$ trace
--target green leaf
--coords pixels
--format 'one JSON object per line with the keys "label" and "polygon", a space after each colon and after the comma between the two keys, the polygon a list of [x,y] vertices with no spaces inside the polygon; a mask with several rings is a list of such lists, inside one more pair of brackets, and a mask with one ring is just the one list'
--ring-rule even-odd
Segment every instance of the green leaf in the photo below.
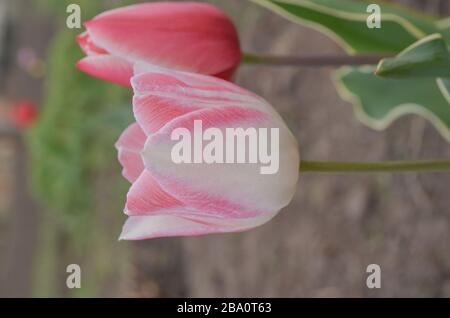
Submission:
{"label": "green leaf", "polygon": [[426,37],[420,40],[407,48],[395,57],[382,59],[377,67],[376,74],[382,77],[398,78],[419,77],[435,78],[437,77],[450,78],[450,54],[441,34],[437,33]]}
{"label": "green leaf", "polygon": [[436,22],[436,25],[440,33],[443,37],[446,43],[450,43],[450,17],[447,17]]}
{"label": "green leaf", "polygon": [[449,104],[450,104],[450,80],[448,79],[438,78],[437,81],[438,86],[442,94]]}
{"label": "green leaf", "polygon": [[350,53],[398,52],[426,35],[438,32],[435,19],[430,17],[399,6],[384,3],[380,3],[382,22],[380,29],[371,29],[367,27],[367,19],[372,14],[367,12],[369,2],[349,0],[250,0],[273,11],[294,22],[314,28],[331,37]]}
{"label": "green leaf", "polygon": [[335,82],[338,92],[343,99],[353,104],[355,115],[364,123],[370,127],[379,130],[386,129],[395,119],[408,114],[417,114],[429,120],[438,130],[446,140],[450,143],[450,100],[448,92],[450,82],[446,80],[439,80],[426,78],[406,79],[401,80],[380,78],[373,74],[374,69],[370,67],[350,68],[342,68],[336,73]]}

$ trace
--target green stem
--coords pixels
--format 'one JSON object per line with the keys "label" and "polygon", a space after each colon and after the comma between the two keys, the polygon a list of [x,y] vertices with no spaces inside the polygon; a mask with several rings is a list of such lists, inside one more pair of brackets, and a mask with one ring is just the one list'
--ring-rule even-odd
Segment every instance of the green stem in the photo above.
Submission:
{"label": "green stem", "polygon": [[424,172],[443,171],[450,172],[450,160],[436,160],[434,161],[395,161],[373,162],[346,162],[324,161],[301,161],[300,166],[300,171],[305,172],[341,173],[381,172]]}
{"label": "green stem", "polygon": [[288,66],[309,66],[313,67],[332,66],[337,67],[347,65],[377,65],[381,59],[390,56],[390,54],[370,55],[353,55],[355,56],[345,55],[303,56],[284,56],[264,55],[249,53],[243,53],[243,64],[267,65]]}

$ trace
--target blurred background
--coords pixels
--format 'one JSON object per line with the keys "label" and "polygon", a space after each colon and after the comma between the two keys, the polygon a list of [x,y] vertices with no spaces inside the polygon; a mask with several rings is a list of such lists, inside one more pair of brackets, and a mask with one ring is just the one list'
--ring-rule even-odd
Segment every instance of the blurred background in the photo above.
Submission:
{"label": "blurred background", "polygon": [[[130,91],[89,77],[76,70],[74,65],[83,55],[74,39],[81,30],[69,30],[65,24],[67,4],[77,3],[81,6],[83,22],[104,10],[139,1],[125,0],[0,0],[0,296],[50,297],[308,297],[450,296],[450,174],[366,175],[301,175],[295,199],[271,222],[250,232],[192,238],[167,238],[136,242],[117,241],[125,216],[122,212],[128,184],[121,176],[113,145],[120,133],[132,120]],[[416,116],[409,116],[398,120],[385,132],[372,131],[355,119],[351,106],[339,98],[331,81],[332,68],[279,68],[243,65],[236,76],[239,84],[263,96],[275,106],[299,140],[303,160],[361,160],[450,158],[450,147],[428,122]],[[215,4],[231,15],[239,31],[244,52],[303,55],[344,53],[335,43],[315,31],[293,24],[258,6],[243,0],[206,1]],[[446,16],[450,15],[450,2],[445,0],[401,0],[395,1],[432,14]],[[380,264],[382,272],[382,288],[370,290],[366,286],[366,266],[373,263]],[[82,272],[81,289],[68,289],[66,285],[68,264],[80,264]]]}

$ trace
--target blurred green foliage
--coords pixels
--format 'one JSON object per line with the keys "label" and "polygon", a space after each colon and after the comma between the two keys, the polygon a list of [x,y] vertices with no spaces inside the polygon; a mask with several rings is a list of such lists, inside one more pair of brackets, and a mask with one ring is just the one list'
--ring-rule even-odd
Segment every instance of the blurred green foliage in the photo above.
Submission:
{"label": "blurred green foliage", "polygon": [[[115,162],[115,150],[113,145],[123,129],[132,121],[131,90],[90,77],[75,68],[75,63],[84,56],[74,38],[80,31],[63,28],[56,36],[48,54],[47,63],[48,74],[46,79],[45,96],[39,122],[27,136],[31,146],[32,164],[32,180],[34,189],[43,201],[54,210],[62,213],[68,222],[74,222],[90,212],[94,192],[92,188],[96,172],[109,167]],[[78,1],[82,6],[83,14],[91,16],[102,11],[101,1]],[[65,17],[65,7],[60,5],[65,1],[44,0],[49,4],[58,3],[58,12]]]}
{"label": "blurred green foliage", "polygon": [[[83,30],[71,30],[65,27],[66,6],[72,2],[81,5],[83,22],[109,8],[127,4],[134,1],[104,1],[82,0],[75,1],[51,0],[40,0],[37,7],[56,17],[57,33],[48,52],[44,99],[39,121],[27,135],[30,154],[30,171],[34,193],[42,203],[45,211],[41,233],[35,275],[36,296],[59,296],[63,293],[69,293],[73,296],[88,296],[111,295],[111,291],[101,289],[116,279],[125,262],[124,252],[117,240],[124,217],[122,213],[126,190],[129,185],[121,175],[114,144],[121,133],[133,120],[131,101],[133,91],[91,77],[77,70],[75,65],[84,55],[75,40],[76,35]],[[54,275],[73,261],[82,266],[85,279],[82,289],[69,292]],[[117,258],[117,262],[110,261]]]}

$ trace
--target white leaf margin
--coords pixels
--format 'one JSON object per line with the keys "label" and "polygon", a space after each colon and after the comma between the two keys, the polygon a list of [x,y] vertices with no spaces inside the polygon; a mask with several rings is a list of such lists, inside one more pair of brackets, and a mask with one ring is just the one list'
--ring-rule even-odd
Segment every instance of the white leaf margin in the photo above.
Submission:
{"label": "white leaf margin", "polygon": [[[338,34],[323,26],[319,23],[307,21],[281,8],[269,0],[248,0],[273,11],[292,22],[314,29],[327,36],[330,38],[343,48],[350,54],[355,54],[358,52],[345,42]],[[350,13],[329,8],[312,2],[308,0],[275,0],[278,2],[286,4],[303,6],[313,10],[340,18],[358,22],[366,21],[369,14]],[[389,13],[383,13],[383,21],[388,21],[395,22],[402,26],[405,30],[418,40],[426,36],[426,32],[422,30],[406,19],[397,15]]]}
{"label": "white leaf margin", "polygon": [[[392,109],[391,111],[387,112],[383,119],[376,119],[370,116],[364,111],[363,104],[360,97],[356,94],[350,91],[343,82],[342,78],[352,72],[353,68],[349,67],[342,67],[333,74],[333,81],[340,98],[353,105],[353,111],[358,120],[367,126],[375,130],[381,131],[387,129],[393,122],[401,117],[408,115],[419,115],[427,120],[436,128],[446,141],[450,143],[450,129],[441,119],[422,105],[414,103],[408,103],[400,104]],[[437,79],[437,84],[443,95],[449,104],[449,112],[450,110],[450,92],[443,83],[441,79]],[[374,68],[370,66],[363,66],[358,68],[361,71],[369,73],[374,73]]]}

